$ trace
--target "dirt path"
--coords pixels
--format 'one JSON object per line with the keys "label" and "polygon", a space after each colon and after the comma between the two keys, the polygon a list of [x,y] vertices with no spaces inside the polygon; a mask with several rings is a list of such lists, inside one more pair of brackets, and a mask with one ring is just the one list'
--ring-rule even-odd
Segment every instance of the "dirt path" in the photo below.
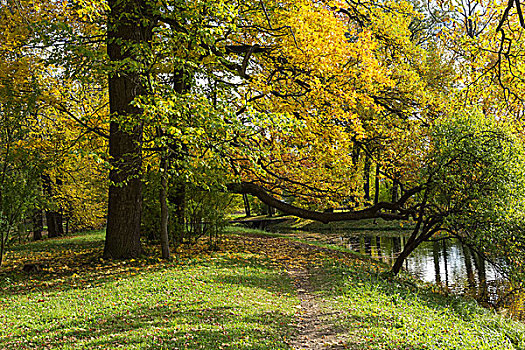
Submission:
{"label": "dirt path", "polygon": [[[353,254],[338,251],[281,238],[270,237],[258,234],[248,234],[243,236],[245,246],[256,252],[263,252],[265,256],[272,257],[280,262],[295,285],[301,303],[295,315],[295,326],[298,331],[297,336],[290,342],[290,346],[295,350],[329,349],[333,350],[344,349],[349,349],[347,342],[350,341],[348,332],[338,328],[336,324],[338,319],[342,319],[343,311],[331,308],[321,296],[315,294],[315,290],[310,280],[313,267],[309,269],[313,260],[323,260],[329,257],[340,259],[344,258],[357,259]],[[355,347],[350,349],[364,349],[360,346]]]}
{"label": "dirt path", "polygon": [[328,349],[336,350],[345,348],[343,344],[345,339],[344,334],[340,333],[333,324],[333,320],[339,312],[331,310],[323,310],[318,299],[313,293],[313,289],[310,283],[310,275],[307,269],[288,269],[287,272],[297,288],[299,298],[301,301],[300,307],[296,315],[296,326],[299,332],[296,338],[291,344],[294,350]]}

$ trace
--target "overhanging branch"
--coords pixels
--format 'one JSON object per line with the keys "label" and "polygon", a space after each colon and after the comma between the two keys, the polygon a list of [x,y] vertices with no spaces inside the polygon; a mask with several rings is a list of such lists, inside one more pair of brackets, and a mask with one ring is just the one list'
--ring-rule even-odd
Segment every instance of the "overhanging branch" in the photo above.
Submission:
{"label": "overhanging branch", "polygon": [[[313,211],[297,207],[277,199],[270,195],[265,189],[258,185],[252,183],[242,182],[242,183],[227,184],[227,190],[233,193],[254,195],[264,203],[279,210],[284,213],[307,219],[319,221],[325,223],[340,221],[351,221],[374,218],[381,218],[387,220],[403,220],[409,218],[410,211],[402,208],[409,198],[422,190],[422,187],[416,187],[406,192],[398,201],[393,203],[387,202],[380,202],[373,206],[362,210],[346,212],[338,212],[334,213]],[[389,209],[389,213],[383,211]]]}

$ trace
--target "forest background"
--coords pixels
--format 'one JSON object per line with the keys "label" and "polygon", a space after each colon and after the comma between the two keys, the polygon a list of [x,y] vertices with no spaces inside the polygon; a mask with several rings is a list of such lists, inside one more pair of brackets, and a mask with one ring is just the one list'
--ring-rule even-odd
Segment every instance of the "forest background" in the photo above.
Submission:
{"label": "forest background", "polygon": [[66,231],[106,225],[105,258],[130,259],[141,255],[141,238],[162,241],[162,257],[170,258],[170,246],[177,246],[205,233],[216,234],[222,226],[232,193],[250,195],[281,212],[323,222],[377,218],[414,223],[414,229],[392,271],[397,274],[405,258],[422,242],[440,234],[453,235],[497,263],[517,282],[523,279],[523,226],[525,190],[523,134],[523,17],[519,1],[449,1],[427,2],[388,1],[374,2],[296,0],[292,1],[50,1],[0,1],[0,261],[8,244],[25,236],[29,225],[34,239],[42,238],[42,212],[46,217],[48,236],[60,236]]}

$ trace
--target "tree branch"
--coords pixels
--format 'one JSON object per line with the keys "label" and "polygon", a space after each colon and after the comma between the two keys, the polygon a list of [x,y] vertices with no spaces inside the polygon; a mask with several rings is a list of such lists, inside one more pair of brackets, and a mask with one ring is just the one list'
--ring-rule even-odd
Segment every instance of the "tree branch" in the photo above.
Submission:
{"label": "tree branch", "polygon": [[[251,194],[257,197],[264,203],[279,210],[284,213],[306,219],[310,219],[326,223],[338,221],[348,221],[375,218],[382,218],[386,220],[401,220],[408,219],[409,215],[409,211],[402,208],[409,198],[422,190],[422,187],[416,187],[404,193],[400,200],[394,203],[386,202],[381,202],[371,207],[357,211],[347,212],[340,212],[334,213],[313,211],[294,206],[277,199],[272,196],[262,187],[252,183],[243,182],[226,185],[229,192],[241,194]],[[387,213],[382,210],[389,210],[393,213]]]}

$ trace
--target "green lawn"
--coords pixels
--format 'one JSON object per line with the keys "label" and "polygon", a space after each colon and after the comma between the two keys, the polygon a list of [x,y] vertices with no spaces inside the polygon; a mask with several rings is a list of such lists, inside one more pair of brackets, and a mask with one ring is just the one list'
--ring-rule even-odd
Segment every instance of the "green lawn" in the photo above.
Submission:
{"label": "green lawn", "polygon": [[[92,258],[89,266],[77,265],[84,257],[79,254],[80,258],[75,262],[75,250],[71,250],[77,244],[77,252],[86,249],[95,256],[99,256],[103,237],[99,231],[82,236],[27,245],[11,253],[11,264],[16,260],[21,268],[23,259],[36,260],[40,257],[48,266],[43,272],[27,275],[12,272],[2,274],[2,291],[0,305],[0,349],[89,349],[93,348],[158,349],[289,349],[285,342],[290,337],[292,330],[290,326],[297,302],[288,279],[283,276],[280,270],[247,258],[248,254],[227,252],[187,257],[166,265],[154,259],[127,262],[106,262]],[[67,257],[59,256],[61,250]]]}
{"label": "green lawn", "polygon": [[453,296],[444,296],[435,292],[433,287],[416,281],[409,277],[396,278],[363,266],[349,266],[348,264],[330,263],[321,268],[312,270],[312,282],[320,299],[327,310],[343,310],[333,324],[350,336],[347,346],[353,349],[434,349],[438,350],[471,349],[525,349],[525,325],[500,316],[477,305],[475,301]]}
{"label": "green lawn", "polygon": [[[142,259],[127,261],[105,261],[101,259],[104,233],[99,231],[19,246],[10,251],[0,273],[0,349],[270,349],[291,349],[289,343],[296,333],[299,298],[285,270],[291,268],[308,268],[311,275],[310,281],[323,314],[331,315],[325,322],[341,334],[342,346],[351,349],[525,349],[525,326],[481,308],[471,301],[439,294],[431,288],[408,277],[394,278],[384,273],[379,266],[345,252],[309,247],[303,242],[288,240],[278,235],[264,235],[252,230],[244,230],[242,235],[235,234],[236,229],[231,229],[216,252],[207,251],[204,244],[185,249],[177,253],[177,258],[169,263],[162,262],[154,255],[158,247],[146,247],[149,255]],[[40,263],[44,270],[28,274],[21,271],[25,262]]]}

